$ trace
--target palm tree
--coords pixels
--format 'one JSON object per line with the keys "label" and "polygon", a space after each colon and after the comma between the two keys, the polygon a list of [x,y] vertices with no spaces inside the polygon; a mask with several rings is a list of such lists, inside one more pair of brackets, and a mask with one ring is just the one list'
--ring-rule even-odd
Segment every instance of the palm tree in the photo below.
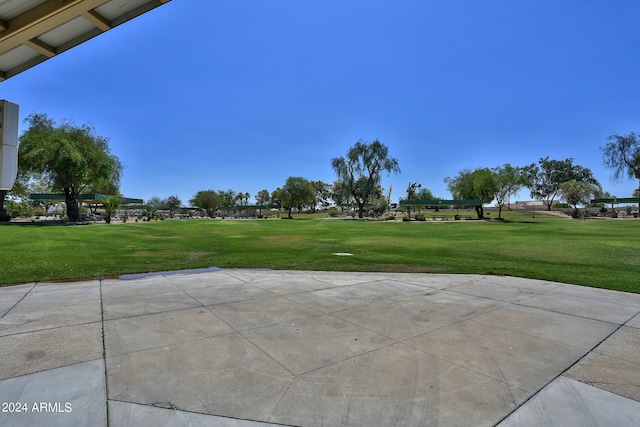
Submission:
{"label": "palm tree", "polygon": [[102,204],[104,208],[105,212],[105,222],[110,225],[112,213],[115,213],[120,203],[120,199],[117,197],[107,197],[102,200]]}

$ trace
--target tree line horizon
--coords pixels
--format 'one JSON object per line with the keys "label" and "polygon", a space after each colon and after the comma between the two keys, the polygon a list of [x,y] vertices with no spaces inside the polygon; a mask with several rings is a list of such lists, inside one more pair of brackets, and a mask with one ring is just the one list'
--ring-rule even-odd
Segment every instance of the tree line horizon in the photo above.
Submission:
{"label": "tree line horizon", "polygon": [[[33,113],[24,120],[30,125],[19,138],[18,177],[15,187],[8,193],[3,190],[0,216],[6,217],[5,200],[8,194],[15,199],[26,199],[31,192],[64,192],[68,219],[73,223],[81,220],[77,196],[84,192],[121,196],[119,188],[124,168],[118,157],[111,153],[107,138],[97,134],[90,124],[78,126],[66,119],[58,123],[46,115]],[[336,176],[334,183],[309,180],[303,177],[289,176],[283,185],[270,192],[266,188],[255,194],[256,206],[281,205],[291,218],[292,210],[328,208],[330,199],[337,205],[352,204],[357,207],[359,217],[364,218],[366,208],[377,214],[385,212],[390,203],[391,185],[387,191],[382,187],[382,174],[401,173],[398,160],[390,156],[388,147],[377,139],[371,142],[360,140],[349,148],[345,156],[331,159],[331,166]],[[526,166],[514,166],[509,163],[492,168],[465,168],[452,177],[445,177],[444,181],[454,199],[481,199],[485,205],[495,200],[501,217],[502,207],[510,204],[510,198],[527,187],[533,199],[542,201],[549,211],[557,199],[562,199],[577,209],[577,205],[587,205],[592,198],[610,198],[589,168],[574,164],[574,159],[555,160],[546,156]],[[610,135],[605,146],[600,148],[605,166],[613,170],[613,178],[619,181],[626,177],[640,180],[640,135],[632,132],[626,135]],[[209,190],[199,190],[188,202],[193,206],[201,210],[211,217],[222,207],[239,203],[247,205],[251,194],[230,190]],[[400,200],[440,200],[418,182],[409,182],[406,193]],[[182,201],[173,194],[165,200],[153,196],[147,203],[148,207],[158,209],[165,206],[171,210],[181,207]],[[478,218],[484,218],[483,205],[474,205]],[[640,198],[640,187],[633,195]]]}

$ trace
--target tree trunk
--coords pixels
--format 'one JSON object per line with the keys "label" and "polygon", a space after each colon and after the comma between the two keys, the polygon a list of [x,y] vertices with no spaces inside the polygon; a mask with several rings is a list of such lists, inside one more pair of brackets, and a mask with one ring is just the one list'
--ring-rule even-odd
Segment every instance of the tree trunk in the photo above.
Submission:
{"label": "tree trunk", "polygon": [[477,213],[478,219],[484,219],[483,208],[483,206],[481,205],[475,205],[475,209]]}
{"label": "tree trunk", "polygon": [[364,210],[364,202],[358,202],[358,215],[361,220],[363,218]]}
{"label": "tree trunk", "polygon": [[71,222],[78,222],[80,219],[79,210],[79,206],[76,197],[75,191],[71,188],[64,188],[65,200],[67,212],[68,220]]}
{"label": "tree trunk", "polygon": [[6,214],[6,211],[4,205],[5,200],[6,196],[7,190],[0,190],[0,216]]}

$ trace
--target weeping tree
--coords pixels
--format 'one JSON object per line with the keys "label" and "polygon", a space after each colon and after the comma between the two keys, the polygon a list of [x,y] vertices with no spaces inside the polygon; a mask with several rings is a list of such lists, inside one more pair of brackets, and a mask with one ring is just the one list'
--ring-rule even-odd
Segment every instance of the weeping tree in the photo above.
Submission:
{"label": "weeping tree", "polygon": [[[608,142],[605,147],[601,147],[604,163],[608,168],[613,169],[613,177],[617,182],[625,175],[630,179],[635,179],[640,180],[640,135],[633,132],[626,135],[619,135],[615,134],[608,137]],[[639,187],[636,191],[640,191],[640,184]]]}
{"label": "weeping tree", "polygon": [[73,222],[81,220],[77,196],[87,189],[110,186],[117,189],[123,168],[118,158],[110,152],[107,138],[97,135],[93,127],[87,124],[78,126],[66,120],[58,123],[44,114],[32,114],[25,120],[30,126],[19,138],[19,174],[41,174],[49,183],[54,191],[60,191],[64,193],[68,219]]}
{"label": "weeping tree", "polygon": [[333,158],[331,163],[339,182],[353,198],[357,204],[359,218],[363,218],[365,205],[369,203],[373,197],[378,197],[381,180],[381,173],[385,171],[396,174],[400,173],[397,159],[389,157],[387,147],[377,139],[370,143],[360,140],[348,150],[346,157]]}

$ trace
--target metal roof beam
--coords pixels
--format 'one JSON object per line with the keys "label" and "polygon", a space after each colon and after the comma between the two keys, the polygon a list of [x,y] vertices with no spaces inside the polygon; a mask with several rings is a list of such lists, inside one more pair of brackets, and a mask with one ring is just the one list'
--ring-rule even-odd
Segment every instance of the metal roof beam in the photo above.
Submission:
{"label": "metal roof beam", "polygon": [[112,28],[111,23],[104,17],[95,11],[93,10],[89,10],[83,12],[81,16],[88,20],[94,25],[103,31],[107,31]]}
{"label": "metal roof beam", "polygon": [[7,30],[0,35],[0,51],[8,51],[22,44],[26,44],[40,35],[61,25],[79,16],[84,12],[91,10],[107,2],[109,0],[71,0],[66,2],[62,2],[58,0],[47,0],[47,1],[15,17],[7,22]]}
{"label": "metal roof beam", "polygon": [[24,43],[27,46],[35,50],[41,54],[46,56],[50,58],[56,55],[57,53],[55,48],[40,40],[36,38],[34,38]]}

